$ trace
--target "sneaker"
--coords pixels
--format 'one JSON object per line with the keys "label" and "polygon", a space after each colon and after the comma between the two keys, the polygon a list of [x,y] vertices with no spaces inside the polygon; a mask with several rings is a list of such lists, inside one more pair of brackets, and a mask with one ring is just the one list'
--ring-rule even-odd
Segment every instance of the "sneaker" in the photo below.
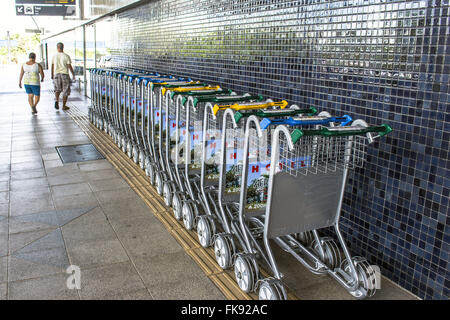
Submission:
{"label": "sneaker", "polygon": [[59,109],[59,104],[56,100],[54,106],[55,109]]}
{"label": "sneaker", "polygon": [[32,114],[37,114],[37,110],[35,106],[33,106],[32,109]]}
{"label": "sneaker", "polygon": [[65,111],[70,109],[70,108],[66,106],[62,106],[64,107],[61,109]]}

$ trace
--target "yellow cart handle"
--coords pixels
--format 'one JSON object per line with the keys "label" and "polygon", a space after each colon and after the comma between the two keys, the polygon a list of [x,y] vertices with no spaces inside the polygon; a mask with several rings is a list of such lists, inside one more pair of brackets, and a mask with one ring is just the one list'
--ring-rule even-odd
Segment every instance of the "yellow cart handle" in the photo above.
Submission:
{"label": "yellow cart handle", "polygon": [[214,105],[213,110],[215,116],[219,110],[223,110],[231,108],[232,109],[237,111],[246,110],[259,109],[263,109],[271,107],[279,107],[283,110],[288,104],[288,102],[284,100],[277,102],[268,102],[264,103],[258,102],[252,102],[240,104],[236,103],[237,104],[227,105]]}
{"label": "yellow cart handle", "polygon": [[186,92],[190,91],[209,90],[219,90],[220,88],[220,86],[216,85],[218,86],[201,86],[195,87],[197,86],[191,87],[185,87],[167,88],[162,88],[162,93],[164,96],[167,90],[171,90],[173,92]]}

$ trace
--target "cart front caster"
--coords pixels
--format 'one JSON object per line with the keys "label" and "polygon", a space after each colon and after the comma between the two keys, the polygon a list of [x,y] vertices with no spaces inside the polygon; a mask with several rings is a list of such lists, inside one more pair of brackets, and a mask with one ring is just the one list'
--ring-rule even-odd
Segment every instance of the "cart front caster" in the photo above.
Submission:
{"label": "cart front caster", "polygon": [[210,247],[213,243],[213,239],[216,229],[214,221],[212,217],[207,215],[202,215],[198,217],[197,224],[197,233],[199,242],[202,246],[203,247]]}
{"label": "cart front caster", "polygon": [[133,145],[132,148],[132,158],[135,164],[138,164],[139,162],[139,156],[140,150],[138,146],[137,145]]}
{"label": "cart front caster", "polygon": [[258,294],[259,300],[287,300],[287,296],[286,292],[282,283],[279,279],[272,278],[268,278],[263,280],[259,283],[259,290]]}
{"label": "cart front caster", "polygon": [[169,181],[167,181],[163,183],[163,196],[166,206],[170,207],[172,204],[172,195],[174,191],[174,189],[172,183]]}
{"label": "cart front caster", "polygon": [[183,204],[182,210],[183,220],[184,225],[187,230],[191,230],[194,228],[195,212],[194,206],[191,202],[187,201]]}
{"label": "cart front caster", "polygon": [[255,265],[256,263],[255,259],[249,255],[245,254],[239,254],[236,259],[234,265],[234,271],[236,280],[241,290],[247,293],[251,292],[254,290],[256,278],[257,278],[256,269]]}
{"label": "cart front caster", "polygon": [[231,268],[232,264],[232,259],[234,252],[234,247],[233,243],[232,236],[228,234],[218,234],[215,239],[214,244],[214,249],[216,260],[219,266],[223,269],[227,269]]}
{"label": "cart front caster", "polygon": [[183,215],[182,210],[183,206],[180,193],[176,192],[177,193],[174,193],[172,200],[172,206],[174,214],[174,216],[178,221],[182,219],[183,217]]}
{"label": "cart front caster", "polygon": [[157,192],[159,195],[163,195],[163,178],[161,172],[157,172],[155,175],[155,185]]}
{"label": "cart front caster", "polygon": [[339,248],[336,243],[332,238],[326,237],[322,239],[322,245],[324,256],[320,255],[320,249],[318,243],[314,240],[311,246],[314,251],[329,268],[333,270],[340,265],[342,261],[340,252]]}
{"label": "cart front caster", "polygon": [[126,151],[127,155],[131,160],[133,156],[133,151],[135,146],[134,145],[131,141],[128,141],[127,145],[126,146]]}
{"label": "cart front caster", "polygon": [[[358,277],[359,281],[357,290],[351,291],[348,292],[357,299],[363,299],[367,297],[371,297],[375,294],[377,287],[377,277],[375,269],[368,263],[367,259],[360,257],[353,257],[352,259],[355,266],[356,272],[358,273]],[[342,263],[341,268],[343,270],[349,275],[352,274],[350,266],[346,258]]]}

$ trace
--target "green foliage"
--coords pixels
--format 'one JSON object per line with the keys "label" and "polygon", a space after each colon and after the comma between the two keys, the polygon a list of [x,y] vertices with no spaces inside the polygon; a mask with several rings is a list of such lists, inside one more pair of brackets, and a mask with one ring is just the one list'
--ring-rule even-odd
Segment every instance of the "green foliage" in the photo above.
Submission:
{"label": "green foliage", "polygon": [[[17,46],[11,47],[11,58],[12,62],[16,63],[23,62],[20,60],[24,59],[24,55],[26,58],[31,51],[36,53],[36,49],[40,42],[40,34],[26,35],[16,34],[10,36],[11,40],[17,41]],[[0,55],[2,58],[6,58],[8,54],[8,48],[3,46],[0,50]]]}

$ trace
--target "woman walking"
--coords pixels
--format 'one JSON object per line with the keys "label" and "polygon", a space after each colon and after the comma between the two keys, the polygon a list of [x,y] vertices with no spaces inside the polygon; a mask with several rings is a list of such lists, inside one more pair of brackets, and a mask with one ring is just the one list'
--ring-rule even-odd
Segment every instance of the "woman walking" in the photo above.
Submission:
{"label": "woman walking", "polygon": [[23,64],[21,69],[19,83],[19,87],[22,88],[22,78],[24,78],[24,83],[26,92],[28,95],[28,101],[32,110],[32,114],[37,114],[37,110],[36,107],[40,99],[40,83],[39,79],[41,76],[41,82],[45,81],[44,80],[44,75],[42,66],[36,62],[36,54],[33,52],[29,54],[29,61]]}

